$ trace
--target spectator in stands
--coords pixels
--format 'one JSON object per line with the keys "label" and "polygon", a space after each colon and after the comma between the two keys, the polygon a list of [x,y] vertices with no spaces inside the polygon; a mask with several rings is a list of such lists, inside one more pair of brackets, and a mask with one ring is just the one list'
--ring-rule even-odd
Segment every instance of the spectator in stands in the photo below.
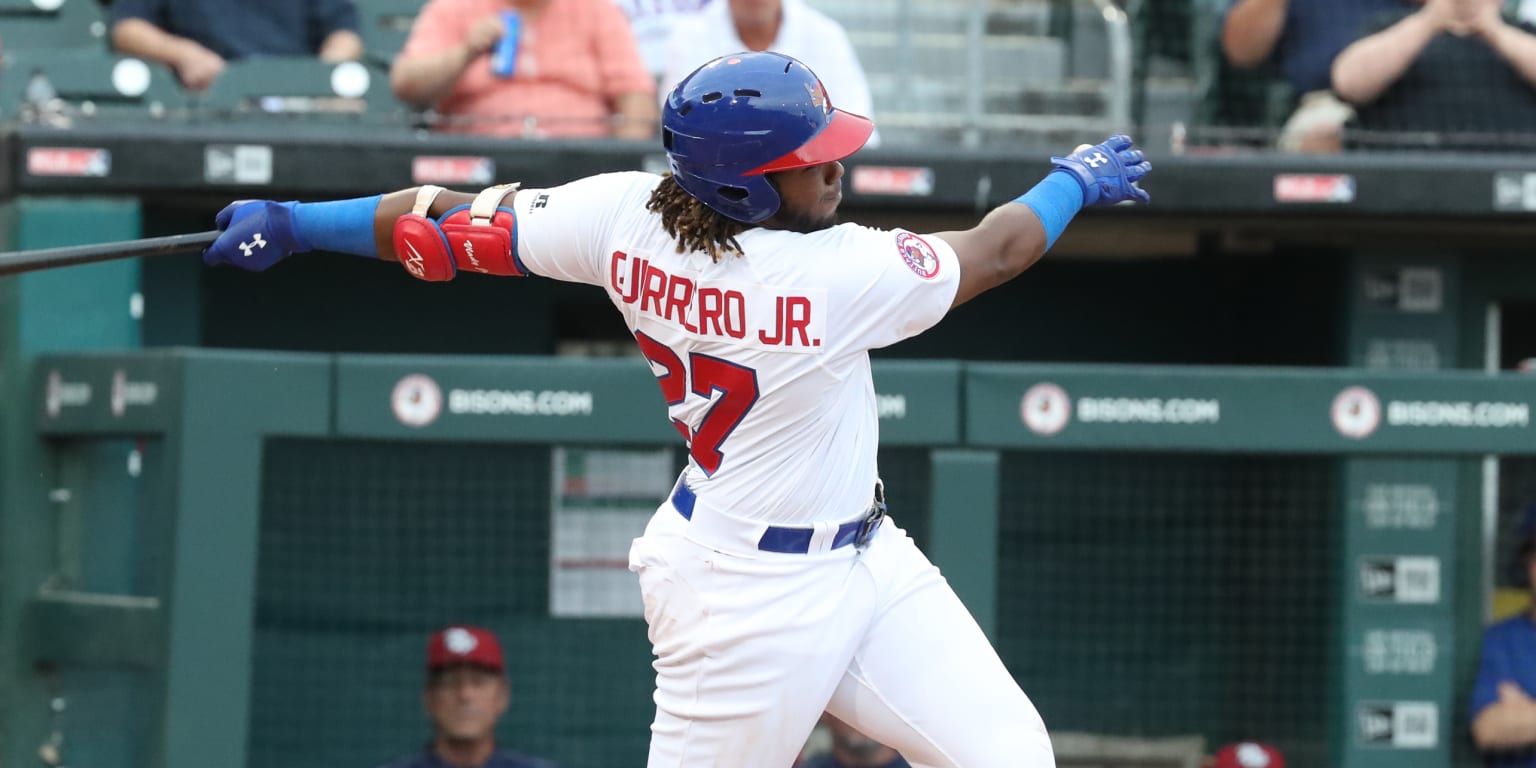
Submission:
{"label": "spectator in stands", "polygon": [[1297,104],[1281,131],[1278,147],[1293,152],[1336,152],[1341,150],[1343,127],[1352,114],[1352,109],[1331,93],[1330,68],[1335,56],[1357,37],[1370,18],[1398,7],[1399,0],[1231,0],[1222,23],[1221,45],[1228,62],[1238,68],[1252,68],[1268,64],[1274,66],[1293,89]]}
{"label": "spectator in stands", "polygon": [[712,0],[615,0],[629,20],[637,41],[648,72],[659,82],[665,76],[667,48],[672,28],[679,18],[696,13]]}
{"label": "spectator in stands", "polygon": [[1286,763],[1282,754],[1272,746],[1250,741],[1225,744],[1206,764],[1207,768],[1285,768]]}
{"label": "spectator in stands", "polygon": [[[442,129],[456,132],[533,138],[584,137],[652,138],[658,125],[654,82],[648,75],[624,14],[612,0],[429,0],[417,16],[407,42],[391,68],[393,93],[401,100],[418,108],[435,108],[443,118]],[[503,11],[516,11],[520,22],[515,61],[508,76],[494,74],[491,53],[506,32]]]}
{"label": "spectator in stands", "polygon": [[[1536,599],[1532,605],[1515,616],[1490,626],[1484,634],[1478,671],[1470,698],[1469,711],[1473,741],[1484,754],[1486,766],[1536,768],[1536,631]],[[1521,579],[1536,597],[1536,503],[1524,509],[1522,524],[1517,531],[1517,553]]]}
{"label": "spectator in stands", "polygon": [[[866,74],[844,28],[836,21],[807,5],[805,0],[714,0],[697,13],[674,20],[668,46],[666,70],[661,82],[661,93],[666,93],[697,67],[717,57],[740,51],[775,51],[798,59],[816,72],[830,93],[838,94],[836,108],[872,118],[872,100]],[[877,132],[866,146],[877,146]]]}
{"label": "spectator in stands", "polygon": [[204,91],[224,69],[226,61],[258,56],[317,56],[325,62],[354,61],[363,55],[354,0],[113,0],[110,5],[112,47],[119,53],[163,63],[172,69],[186,89]]}
{"label": "spectator in stands", "polygon": [[831,736],[832,742],[830,750],[813,755],[800,764],[798,768],[909,768],[909,763],[893,749],[870,738],[827,712],[821,717]]}
{"label": "spectator in stands", "polygon": [[[1337,95],[1357,107],[1359,127],[1371,132],[1412,132],[1415,144],[1472,149],[1508,147],[1508,137],[1529,133],[1536,118],[1536,27],[1504,19],[1501,0],[1400,0],[1398,10],[1377,20],[1368,34],[1349,46],[1334,61],[1331,78]],[[1368,137],[1368,144],[1379,143],[1379,137]]]}
{"label": "spectator in stands", "polygon": [[434,727],[434,740],[421,751],[406,755],[388,764],[383,768],[555,768],[549,763],[495,747],[495,726],[510,702],[510,687],[505,675],[503,654],[497,639],[488,629],[461,625],[448,627],[431,634],[428,645],[424,705]]}

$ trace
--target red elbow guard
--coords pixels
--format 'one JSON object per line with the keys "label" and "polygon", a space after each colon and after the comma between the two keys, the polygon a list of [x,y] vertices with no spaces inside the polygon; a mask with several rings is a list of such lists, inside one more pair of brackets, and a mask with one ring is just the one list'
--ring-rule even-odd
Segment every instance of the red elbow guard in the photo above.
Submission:
{"label": "red elbow guard", "polygon": [[443,231],[436,222],[426,214],[437,195],[444,191],[442,187],[426,185],[418,191],[412,211],[397,218],[392,231],[392,241],[397,258],[409,273],[416,278],[428,281],[449,281],[456,275],[456,267]]}
{"label": "red elbow guard", "polygon": [[485,274],[508,276],[525,276],[525,271],[516,259],[516,218],[513,209],[501,206],[503,199],[517,190],[517,184],[506,184],[484,189],[469,206],[461,206],[446,213],[440,221],[455,263],[461,268]]}
{"label": "red elbow guard", "polygon": [[438,222],[427,215],[428,208],[444,188],[428,185],[419,190],[412,211],[399,217],[394,225],[392,236],[395,251],[402,264],[412,276],[429,281],[445,281],[454,278],[459,267],[484,274],[522,276],[526,274],[516,258],[516,217],[512,209],[499,206],[506,196],[516,191],[518,184],[506,184],[485,189],[468,205],[449,210]]}

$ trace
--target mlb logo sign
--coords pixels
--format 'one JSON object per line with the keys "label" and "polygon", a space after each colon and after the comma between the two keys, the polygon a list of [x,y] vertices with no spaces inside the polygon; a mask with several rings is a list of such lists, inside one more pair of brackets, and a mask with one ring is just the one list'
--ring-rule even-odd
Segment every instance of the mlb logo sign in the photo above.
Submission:
{"label": "mlb logo sign", "polygon": [[854,167],[850,173],[850,185],[853,191],[859,194],[909,196],[932,196],[934,189],[934,171],[929,167],[901,167],[861,165]]}
{"label": "mlb logo sign", "polygon": [[1308,203],[1345,204],[1354,202],[1356,195],[1356,185],[1353,176],[1345,174],[1278,174],[1274,179],[1273,188],[1274,200],[1279,203]]}
{"label": "mlb logo sign", "polygon": [[26,162],[27,173],[32,176],[103,177],[110,175],[111,163],[111,152],[102,148],[56,147],[32,147],[27,151]]}
{"label": "mlb logo sign", "polygon": [[413,158],[412,167],[412,183],[421,184],[431,183],[448,184],[490,185],[493,181],[495,170],[494,162],[490,157],[468,156],[418,156]]}

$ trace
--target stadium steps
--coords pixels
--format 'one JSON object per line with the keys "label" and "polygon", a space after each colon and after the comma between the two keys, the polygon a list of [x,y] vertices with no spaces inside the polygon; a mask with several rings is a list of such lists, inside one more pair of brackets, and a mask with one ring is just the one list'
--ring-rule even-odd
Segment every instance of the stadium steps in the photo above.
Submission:
{"label": "stadium steps", "polygon": [[[971,0],[910,0],[906,2],[869,2],[865,0],[811,0],[816,7],[844,24],[869,78],[877,122],[888,145],[952,142],[969,144],[1078,141],[1090,137],[1101,141],[1115,98],[1108,83],[1107,36],[1102,19],[1094,12],[1074,14],[1071,42],[1051,35],[1051,5],[1041,0],[992,1],[982,20],[982,75],[980,83],[967,82],[972,44],[970,33],[975,5]],[[981,113],[974,122],[966,114],[975,89],[981,90]]]}
{"label": "stadium steps", "polygon": [[1163,151],[1173,149],[1176,123],[1189,127],[1196,115],[1199,93],[1195,80],[1178,77],[1156,77],[1147,79],[1145,83],[1145,113],[1142,134],[1136,138],[1143,147]]}
{"label": "stadium steps", "polygon": [[[963,82],[967,74],[970,44],[969,38],[964,34],[917,32],[904,36],[896,32],[850,31],[850,38],[867,73],[894,74],[900,76],[908,73]],[[1065,47],[1062,41],[1049,37],[1020,35],[988,36],[984,42],[983,69],[989,79],[1002,78],[1016,83],[1060,81],[1065,75]]]}
{"label": "stadium steps", "polygon": [[[908,21],[912,29],[941,34],[963,34],[967,32],[973,3],[968,0],[909,0],[905,9],[898,0],[810,0],[814,7],[842,23],[849,32],[897,28]],[[1048,4],[1031,2],[1009,5],[997,5],[988,9],[984,20],[985,30],[989,35],[1017,35],[1048,36],[1050,13]]]}
{"label": "stadium steps", "polygon": [[[1055,83],[1017,84],[991,82],[982,86],[983,112],[998,114],[1051,114],[1088,117],[1102,115],[1108,110],[1109,95],[1102,81],[1074,78]],[[896,112],[914,112],[964,113],[966,107],[967,92],[954,87],[952,82],[938,78],[920,77],[905,79],[890,75],[870,75],[871,92],[880,115]]]}

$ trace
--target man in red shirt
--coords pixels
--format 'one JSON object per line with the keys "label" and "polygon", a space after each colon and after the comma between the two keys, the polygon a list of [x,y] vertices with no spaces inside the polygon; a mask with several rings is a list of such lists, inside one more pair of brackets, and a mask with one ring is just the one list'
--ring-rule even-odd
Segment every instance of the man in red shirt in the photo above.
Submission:
{"label": "man in red shirt", "polygon": [[[420,109],[433,108],[443,117],[438,129],[453,132],[524,138],[581,137],[652,138],[656,129],[655,87],[622,10],[610,0],[429,0],[416,17],[410,36],[391,68],[391,86],[397,98]],[[516,54],[508,75],[494,73],[491,54],[508,30],[503,13],[509,11],[517,13]]]}

